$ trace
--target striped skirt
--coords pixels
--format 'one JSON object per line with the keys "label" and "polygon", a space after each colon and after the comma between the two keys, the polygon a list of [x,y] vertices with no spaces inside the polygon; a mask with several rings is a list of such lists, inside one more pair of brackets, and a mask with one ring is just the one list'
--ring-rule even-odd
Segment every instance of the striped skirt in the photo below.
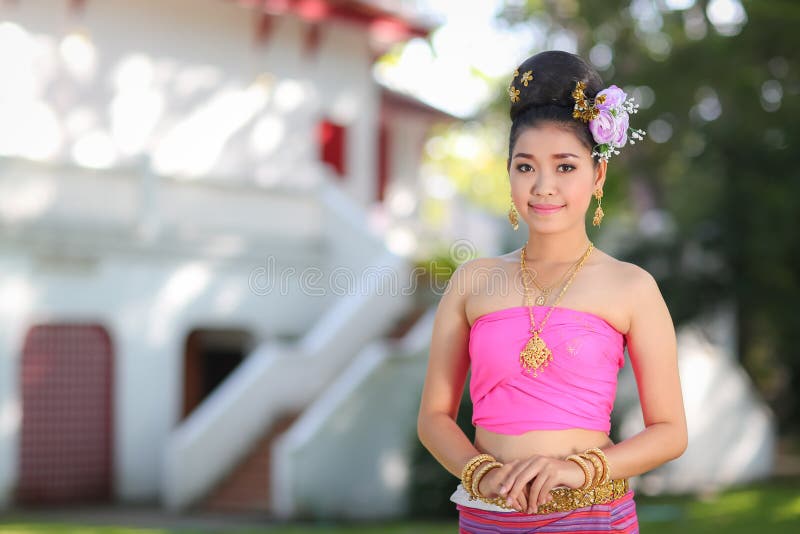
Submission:
{"label": "striped skirt", "polygon": [[596,504],[564,512],[556,512],[538,515],[512,511],[500,512],[475,508],[460,504],[456,504],[459,514],[459,534],[518,533],[556,533],[589,534],[605,532],[613,532],[631,534],[638,534],[639,530],[633,489],[629,489],[626,494],[613,501],[603,504]]}

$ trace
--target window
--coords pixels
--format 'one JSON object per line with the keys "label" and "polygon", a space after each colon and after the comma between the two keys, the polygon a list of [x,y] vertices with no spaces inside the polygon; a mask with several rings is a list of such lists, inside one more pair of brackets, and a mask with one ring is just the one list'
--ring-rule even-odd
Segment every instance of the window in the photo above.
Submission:
{"label": "window", "polygon": [[345,159],[346,141],[346,127],[324,119],[319,125],[318,130],[318,141],[320,149],[320,157],[322,161],[331,165],[338,176],[343,178],[346,174],[346,163]]}

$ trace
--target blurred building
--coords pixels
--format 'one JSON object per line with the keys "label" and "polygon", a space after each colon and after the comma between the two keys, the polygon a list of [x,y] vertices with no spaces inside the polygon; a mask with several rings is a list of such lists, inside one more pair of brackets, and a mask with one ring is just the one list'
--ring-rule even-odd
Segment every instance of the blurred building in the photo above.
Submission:
{"label": "blurred building", "polygon": [[[315,504],[319,489],[350,502],[359,491],[368,515],[390,514],[403,508],[404,446],[390,450],[380,444],[402,443],[413,426],[419,392],[402,388],[404,372],[419,379],[421,359],[383,366],[394,354],[424,354],[427,331],[412,329],[401,338],[415,317],[409,265],[384,233],[393,189],[413,196],[424,137],[432,122],[453,117],[375,83],[371,69],[376,58],[394,43],[429,33],[432,27],[402,1],[295,0],[22,0],[0,3],[0,485],[1,506],[98,502],[151,502],[173,509],[261,510],[284,516],[322,511],[335,516],[338,502]],[[372,410],[353,427],[332,416],[359,412],[345,400],[371,376]],[[360,483],[347,488],[342,481],[361,468]]]}

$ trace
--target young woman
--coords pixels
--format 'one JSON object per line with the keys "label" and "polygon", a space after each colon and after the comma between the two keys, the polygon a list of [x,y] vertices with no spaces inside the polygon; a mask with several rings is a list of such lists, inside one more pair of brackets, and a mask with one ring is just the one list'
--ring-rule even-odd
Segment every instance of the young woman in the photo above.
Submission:
{"label": "young woman", "polygon": [[[587,235],[585,217],[593,196],[598,201],[593,223],[598,226],[603,215],[600,205],[608,161],[620,148],[641,138],[644,132],[628,127],[636,106],[616,85],[603,89],[599,74],[578,55],[552,51],[531,56],[516,69],[509,90],[511,124],[508,163],[512,203],[509,217],[516,230],[520,218],[529,229],[524,247],[499,257],[474,259],[457,267],[440,301],[435,318],[429,361],[418,418],[418,438],[444,468],[461,480],[451,498],[458,508],[460,532],[639,532],[633,492],[627,481],[683,454],[688,441],[677,361],[675,332],[671,317],[654,278],[640,267],[618,260],[595,247]],[[610,416],[626,347],[635,374],[646,429],[618,444],[609,439]],[[470,442],[455,421],[469,368],[475,442]]]}

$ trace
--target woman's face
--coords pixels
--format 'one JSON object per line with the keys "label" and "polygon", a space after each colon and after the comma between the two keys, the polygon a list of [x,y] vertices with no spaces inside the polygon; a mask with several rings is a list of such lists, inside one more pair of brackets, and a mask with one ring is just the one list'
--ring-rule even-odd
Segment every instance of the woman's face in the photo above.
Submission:
{"label": "woman's face", "polygon": [[530,228],[545,233],[559,232],[579,224],[585,227],[585,214],[591,201],[594,190],[602,187],[605,179],[606,162],[602,161],[595,166],[590,151],[569,128],[549,121],[524,130],[519,136],[513,149],[509,167],[511,194],[518,211]]}

